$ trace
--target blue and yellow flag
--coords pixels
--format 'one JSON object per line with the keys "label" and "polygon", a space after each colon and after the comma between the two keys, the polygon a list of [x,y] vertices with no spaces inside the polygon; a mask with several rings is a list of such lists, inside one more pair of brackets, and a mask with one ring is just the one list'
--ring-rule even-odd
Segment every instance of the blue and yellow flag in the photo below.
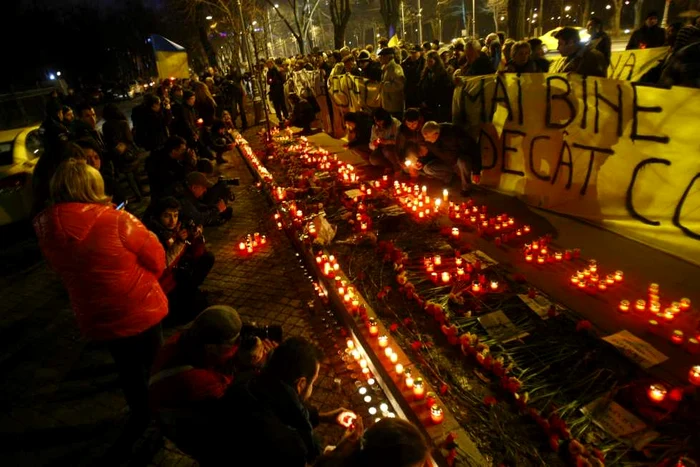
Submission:
{"label": "blue and yellow flag", "polygon": [[154,51],[159,78],[163,79],[170,78],[189,78],[188,56],[185,48],[159,35],[153,34],[150,38]]}

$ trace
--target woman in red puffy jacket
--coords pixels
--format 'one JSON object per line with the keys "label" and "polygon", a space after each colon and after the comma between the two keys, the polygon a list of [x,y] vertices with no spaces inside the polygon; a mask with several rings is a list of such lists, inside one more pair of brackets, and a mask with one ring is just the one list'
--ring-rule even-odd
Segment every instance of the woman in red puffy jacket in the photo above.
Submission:
{"label": "woman in red puffy jacket", "polygon": [[142,434],[149,422],[147,378],[154,358],[162,342],[161,322],[168,312],[168,301],[159,284],[158,279],[165,267],[165,253],[158,239],[136,218],[127,212],[115,209],[104,192],[104,183],[99,172],[81,160],[69,159],[60,164],[50,182],[51,205],[36,216],[33,222],[41,249],[50,266],[57,271],[69,293],[71,304],[82,332],[88,338],[106,343],[118,369],[120,380],[131,414],[127,429],[134,437]]}

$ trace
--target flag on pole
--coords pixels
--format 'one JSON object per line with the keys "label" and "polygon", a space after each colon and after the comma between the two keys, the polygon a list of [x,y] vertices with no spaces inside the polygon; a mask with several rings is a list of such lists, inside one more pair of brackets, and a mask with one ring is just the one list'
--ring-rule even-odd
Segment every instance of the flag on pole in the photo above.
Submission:
{"label": "flag on pole", "polygon": [[185,48],[160,35],[152,34],[150,37],[150,41],[153,47],[159,78],[163,79],[172,78],[189,78],[188,56]]}

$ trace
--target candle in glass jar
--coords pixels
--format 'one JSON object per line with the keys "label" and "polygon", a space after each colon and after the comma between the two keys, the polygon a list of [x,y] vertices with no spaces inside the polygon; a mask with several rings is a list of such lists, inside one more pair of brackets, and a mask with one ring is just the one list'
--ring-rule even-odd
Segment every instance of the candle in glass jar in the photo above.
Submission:
{"label": "candle in glass jar", "polygon": [[675,344],[679,345],[683,343],[684,341],[684,335],[683,331],[679,330],[674,330],[671,336],[671,341]]}
{"label": "candle in glass jar", "polygon": [[406,370],[405,373],[405,383],[406,387],[411,388],[413,387],[414,381],[411,375],[410,371]]}
{"label": "candle in glass jar", "polygon": [[533,260],[533,255],[530,253],[526,253],[525,256],[525,261],[531,263]]}
{"label": "candle in glass jar", "polygon": [[443,189],[442,196],[444,201],[447,201],[449,193],[447,189]]}
{"label": "candle in glass jar", "polygon": [[388,337],[385,335],[383,335],[378,337],[378,345],[383,348],[388,346]]}
{"label": "candle in glass jar", "polygon": [[385,356],[389,358],[393,353],[394,353],[392,348],[390,347],[386,347],[385,350]]}
{"label": "candle in glass jar", "polygon": [[546,255],[538,255],[537,259],[537,263],[540,264],[544,264],[546,261]]}
{"label": "candle in glass jar", "polygon": [[495,280],[493,280],[490,282],[490,286],[491,290],[498,290],[499,286],[499,282]]}
{"label": "candle in glass jar", "polygon": [[378,326],[376,320],[370,318],[369,323],[369,332],[370,336],[377,336],[379,331]]}
{"label": "candle in glass jar", "polygon": [[242,252],[243,251],[246,249],[246,245],[245,242],[240,242],[239,244],[239,248]]}
{"label": "candle in glass jar", "polygon": [[635,302],[635,307],[637,311],[644,311],[646,308],[646,301],[641,299],[640,299]]}
{"label": "candle in glass jar", "polygon": [[611,285],[615,283],[615,280],[614,275],[610,274],[609,273],[606,277],[605,282],[609,285]]}
{"label": "candle in glass jar", "polygon": [[578,275],[575,274],[571,276],[570,281],[573,285],[578,285],[578,284],[580,280],[578,276]]}
{"label": "candle in glass jar", "polygon": [[689,382],[694,386],[700,386],[700,365],[696,365],[691,368],[689,372]]}
{"label": "candle in glass jar", "polygon": [[452,236],[456,238],[459,237],[460,233],[458,228],[457,227],[453,227],[451,230],[451,232]]}
{"label": "candle in glass jar", "polygon": [[651,283],[648,288],[648,290],[649,294],[658,295],[659,293],[659,284],[655,283]]}
{"label": "candle in glass jar", "polygon": [[450,276],[449,272],[442,272],[441,277],[443,283],[449,283],[450,281]]}
{"label": "candle in glass jar", "polygon": [[647,389],[647,394],[650,400],[657,403],[662,402],[666,399],[667,391],[663,385],[657,384],[653,384]]}
{"label": "candle in glass jar", "polygon": [[421,192],[424,194],[428,193],[427,192],[427,186],[423,185],[421,188]]}
{"label": "candle in glass jar", "polygon": [[528,233],[532,230],[531,229],[529,225],[524,225],[523,227],[523,231],[524,233]]}
{"label": "candle in glass jar", "polygon": [[700,343],[696,338],[692,338],[692,337],[687,340],[686,345],[686,349],[689,353],[693,354],[697,354],[700,350]]}
{"label": "candle in glass jar", "polygon": [[657,301],[653,301],[649,303],[649,308],[652,313],[658,313],[660,310],[660,303]]}
{"label": "candle in glass jar", "polygon": [[690,309],[691,305],[691,300],[688,298],[682,298],[680,302],[680,307],[682,311],[686,311]]}
{"label": "candle in glass jar", "polygon": [[430,409],[430,413],[431,419],[434,424],[441,424],[444,418],[444,414],[442,408],[436,404],[433,404]]}
{"label": "candle in glass jar", "polygon": [[649,320],[647,324],[650,331],[653,332],[658,332],[659,328],[659,324],[657,320],[652,319],[650,320]]}
{"label": "candle in glass jar", "polygon": [[621,282],[623,279],[623,271],[618,270],[618,271],[615,272],[614,277],[615,281],[617,282]]}
{"label": "candle in glass jar", "polygon": [[435,255],[433,259],[433,263],[437,266],[441,265],[441,256],[439,255]]}
{"label": "candle in glass jar", "polygon": [[672,302],[671,305],[671,310],[673,313],[677,313],[681,311],[681,307],[680,302]]}
{"label": "candle in glass jar", "polygon": [[555,260],[558,262],[562,261],[563,259],[563,254],[560,252],[555,252],[554,255]]}
{"label": "candle in glass jar", "polygon": [[346,344],[348,349],[351,350],[355,348],[355,345],[353,340],[349,339]]}
{"label": "candle in glass jar", "polygon": [[471,287],[472,292],[473,292],[477,293],[481,291],[481,286],[479,282],[477,281],[473,281]]}
{"label": "candle in glass jar", "polygon": [[421,377],[417,377],[419,378],[416,378],[413,384],[413,393],[416,400],[422,400],[424,397],[425,393],[425,389],[424,385],[423,380]]}
{"label": "candle in glass jar", "polygon": [[362,231],[366,231],[368,227],[367,223],[363,222],[362,222],[360,227]]}
{"label": "candle in glass jar", "polygon": [[401,363],[397,363],[395,367],[395,369],[396,373],[400,375],[403,374],[404,370],[404,368],[402,364]]}
{"label": "candle in glass jar", "polygon": [[389,356],[391,363],[397,363],[398,359],[398,354],[394,352],[391,352],[393,353]]}

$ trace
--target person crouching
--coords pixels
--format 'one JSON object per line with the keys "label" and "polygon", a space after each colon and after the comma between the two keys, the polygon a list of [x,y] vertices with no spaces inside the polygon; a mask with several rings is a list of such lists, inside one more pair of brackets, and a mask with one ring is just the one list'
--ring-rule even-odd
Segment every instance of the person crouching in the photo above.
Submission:
{"label": "person crouching", "polygon": [[180,219],[181,204],[173,197],[165,197],[157,202],[151,216],[146,221],[147,228],[156,234],[166,253],[166,268],[159,280],[162,288],[169,298],[170,310],[174,318],[183,318],[188,321],[197,313],[203,309],[205,300],[201,297],[198,290],[212,268],[215,261],[215,255],[206,249],[202,225],[198,225],[192,221],[184,224]]}

